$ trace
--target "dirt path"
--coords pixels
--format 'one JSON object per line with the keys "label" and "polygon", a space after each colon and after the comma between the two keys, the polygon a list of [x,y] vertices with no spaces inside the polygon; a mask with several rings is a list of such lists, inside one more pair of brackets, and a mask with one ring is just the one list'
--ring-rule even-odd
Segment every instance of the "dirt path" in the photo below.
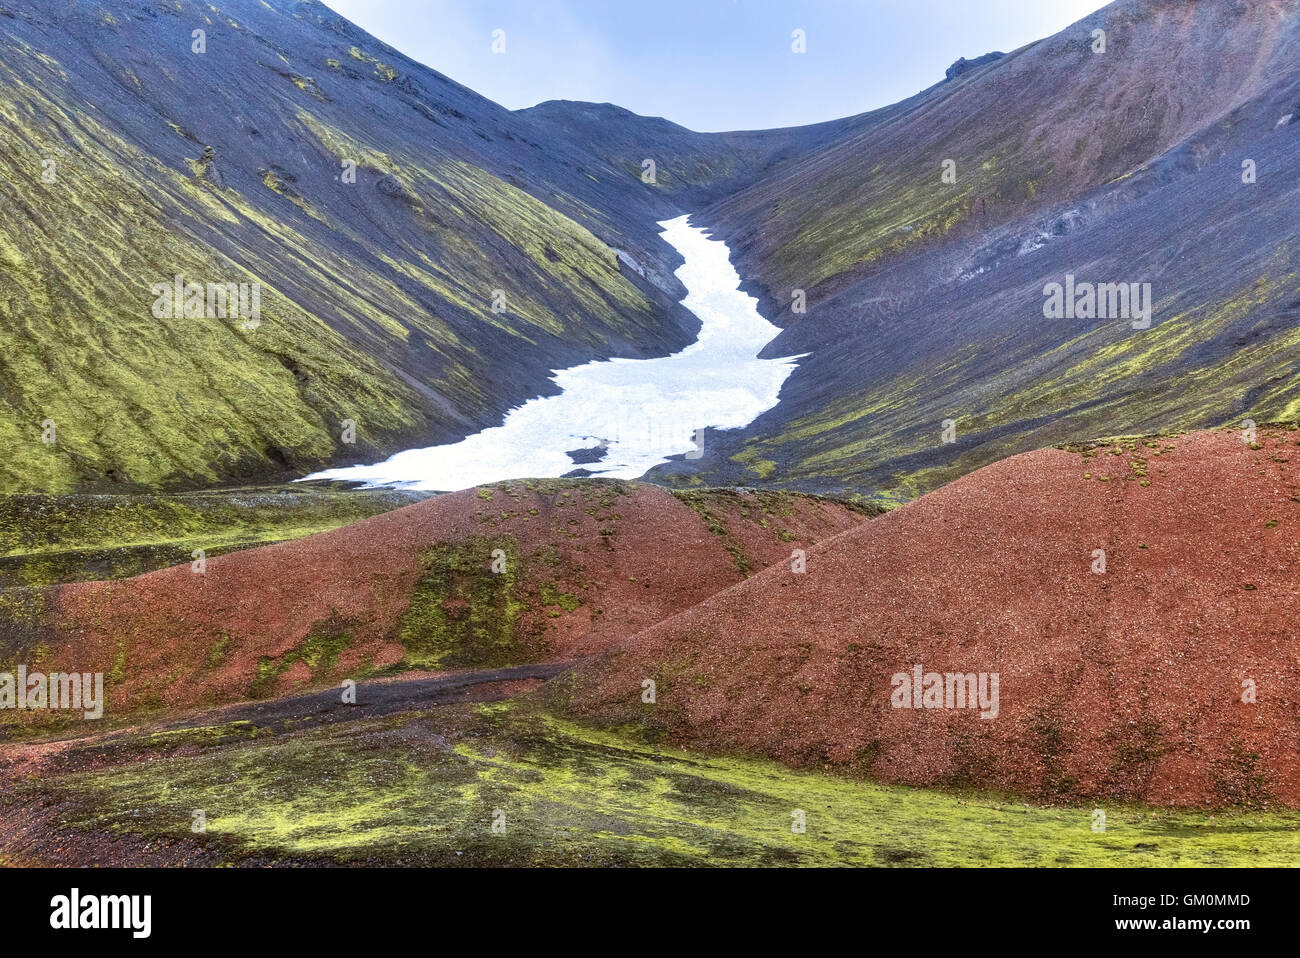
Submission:
{"label": "dirt path", "polygon": [[587,658],[447,674],[375,680],[356,684],[356,704],[344,703],[342,687],[255,702],[237,703],[123,728],[40,741],[0,741],[0,766],[7,774],[40,775],[54,769],[68,771],[113,765],[139,758],[134,746],[155,733],[245,723],[255,729],[275,733],[301,730],[304,726],[352,721],[434,706],[497,701],[527,691],[549,678],[574,668]]}
{"label": "dirt path", "polygon": [[494,701],[515,693],[517,684],[540,682],[571,669],[585,660],[571,660],[466,672],[442,676],[387,680],[356,684],[356,704],[344,703],[342,688],[264,701],[234,704],[196,714],[161,727],[165,730],[191,728],[229,722],[247,722],[259,728],[267,728],[284,721],[310,718],[330,722],[367,718],[425,706],[476,701]]}

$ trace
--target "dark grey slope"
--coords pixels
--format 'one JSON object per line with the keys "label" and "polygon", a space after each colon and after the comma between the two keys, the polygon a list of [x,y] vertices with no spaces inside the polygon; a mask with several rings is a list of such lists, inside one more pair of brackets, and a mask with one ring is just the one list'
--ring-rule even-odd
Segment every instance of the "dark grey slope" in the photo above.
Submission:
{"label": "dark grey slope", "polygon": [[[659,471],[675,481],[774,483],[822,490],[847,488],[910,497],[990,461],[1045,444],[1104,436],[1300,417],[1300,251],[1300,25],[1294,0],[1183,4],[1131,0],[1112,6],[1061,34],[964,76],[925,104],[765,179],[705,212],[739,251],[742,274],[758,278],[765,311],[786,328],[768,355],[809,354],[786,384],[780,405],[745,430],[712,436],[700,473],[683,462]],[[1046,319],[1043,288],[1071,274],[1084,283],[1150,282],[1155,310],[1149,330],[1120,319]],[[790,289],[806,287],[811,309],[802,317],[789,312]],[[944,190],[939,163],[950,156],[958,159],[959,184]],[[1104,56],[1090,52],[1092,29],[1107,29],[1110,47]],[[943,421],[956,421],[956,443],[943,443]],[[1256,182],[1243,182],[1244,162],[1254,163]]]}
{"label": "dark grey slope", "polygon": [[612,104],[575,101],[547,101],[517,113],[532,120],[553,139],[581,145],[604,166],[641,181],[644,160],[654,160],[655,182],[652,191],[677,207],[694,210],[746,188],[790,162],[809,157],[824,148],[881,120],[883,110],[802,127],[720,133],[698,133],[659,117],[644,117]]}

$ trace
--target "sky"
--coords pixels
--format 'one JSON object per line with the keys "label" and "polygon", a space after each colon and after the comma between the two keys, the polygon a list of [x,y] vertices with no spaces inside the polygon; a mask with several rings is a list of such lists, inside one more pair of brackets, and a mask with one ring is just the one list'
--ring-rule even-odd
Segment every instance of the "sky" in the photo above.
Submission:
{"label": "sky", "polygon": [[[960,57],[973,58],[993,50],[1009,51],[1057,32],[1106,4],[1100,0],[323,0],[327,5],[398,50],[509,108],[518,110],[552,98],[611,102],[641,114],[664,117],[698,131],[757,129],[804,124],[856,114],[901,100],[943,79],[945,69]],[[793,53],[793,31],[804,31],[806,53]],[[504,31],[504,53],[492,53],[495,30]]]}

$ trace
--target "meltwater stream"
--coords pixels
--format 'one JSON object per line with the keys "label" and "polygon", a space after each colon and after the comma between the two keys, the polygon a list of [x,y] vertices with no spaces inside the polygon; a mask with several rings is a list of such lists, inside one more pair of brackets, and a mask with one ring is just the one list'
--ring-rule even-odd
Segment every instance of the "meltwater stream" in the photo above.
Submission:
{"label": "meltwater stream", "polygon": [[597,361],[555,372],[552,379],[563,389],[560,395],[533,399],[507,413],[503,423],[455,443],[401,452],[380,463],[324,470],[305,478],[361,481],[370,486],[392,485],[428,491],[448,491],[513,478],[556,478],[583,468],[587,474],[633,480],[674,455],[695,453],[698,428],[740,428],[777,404],[780,388],[794,367],[791,359],[758,359],[757,354],[780,330],[759,315],[755,299],[739,290],[740,279],[730,262],[727,244],[709,238],[683,216],[662,222],[663,236],[686,260],[675,273],[689,292],[683,302],[703,323],[696,342],[674,356],[645,360],[616,359]]}

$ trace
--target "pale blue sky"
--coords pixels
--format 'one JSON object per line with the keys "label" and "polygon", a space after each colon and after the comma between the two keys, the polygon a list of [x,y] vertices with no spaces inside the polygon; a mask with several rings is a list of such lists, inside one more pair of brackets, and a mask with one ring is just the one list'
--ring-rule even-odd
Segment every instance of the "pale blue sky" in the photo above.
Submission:
{"label": "pale blue sky", "polygon": [[[999,49],[1006,52],[1059,31],[1106,4],[1098,0],[608,0],[324,0],[329,6],[397,49],[509,108],[518,109],[552,98],[612,102],[642,114],[662,116],[698,131],[756,129],[809,123],[844,116],[896,102],[938,81],[952,61]],[[791,33],[797,28],[806,31],[807,53],[791,53]],[[505,30],[506,52],[498,56],[490,51],[494,29]]]}

